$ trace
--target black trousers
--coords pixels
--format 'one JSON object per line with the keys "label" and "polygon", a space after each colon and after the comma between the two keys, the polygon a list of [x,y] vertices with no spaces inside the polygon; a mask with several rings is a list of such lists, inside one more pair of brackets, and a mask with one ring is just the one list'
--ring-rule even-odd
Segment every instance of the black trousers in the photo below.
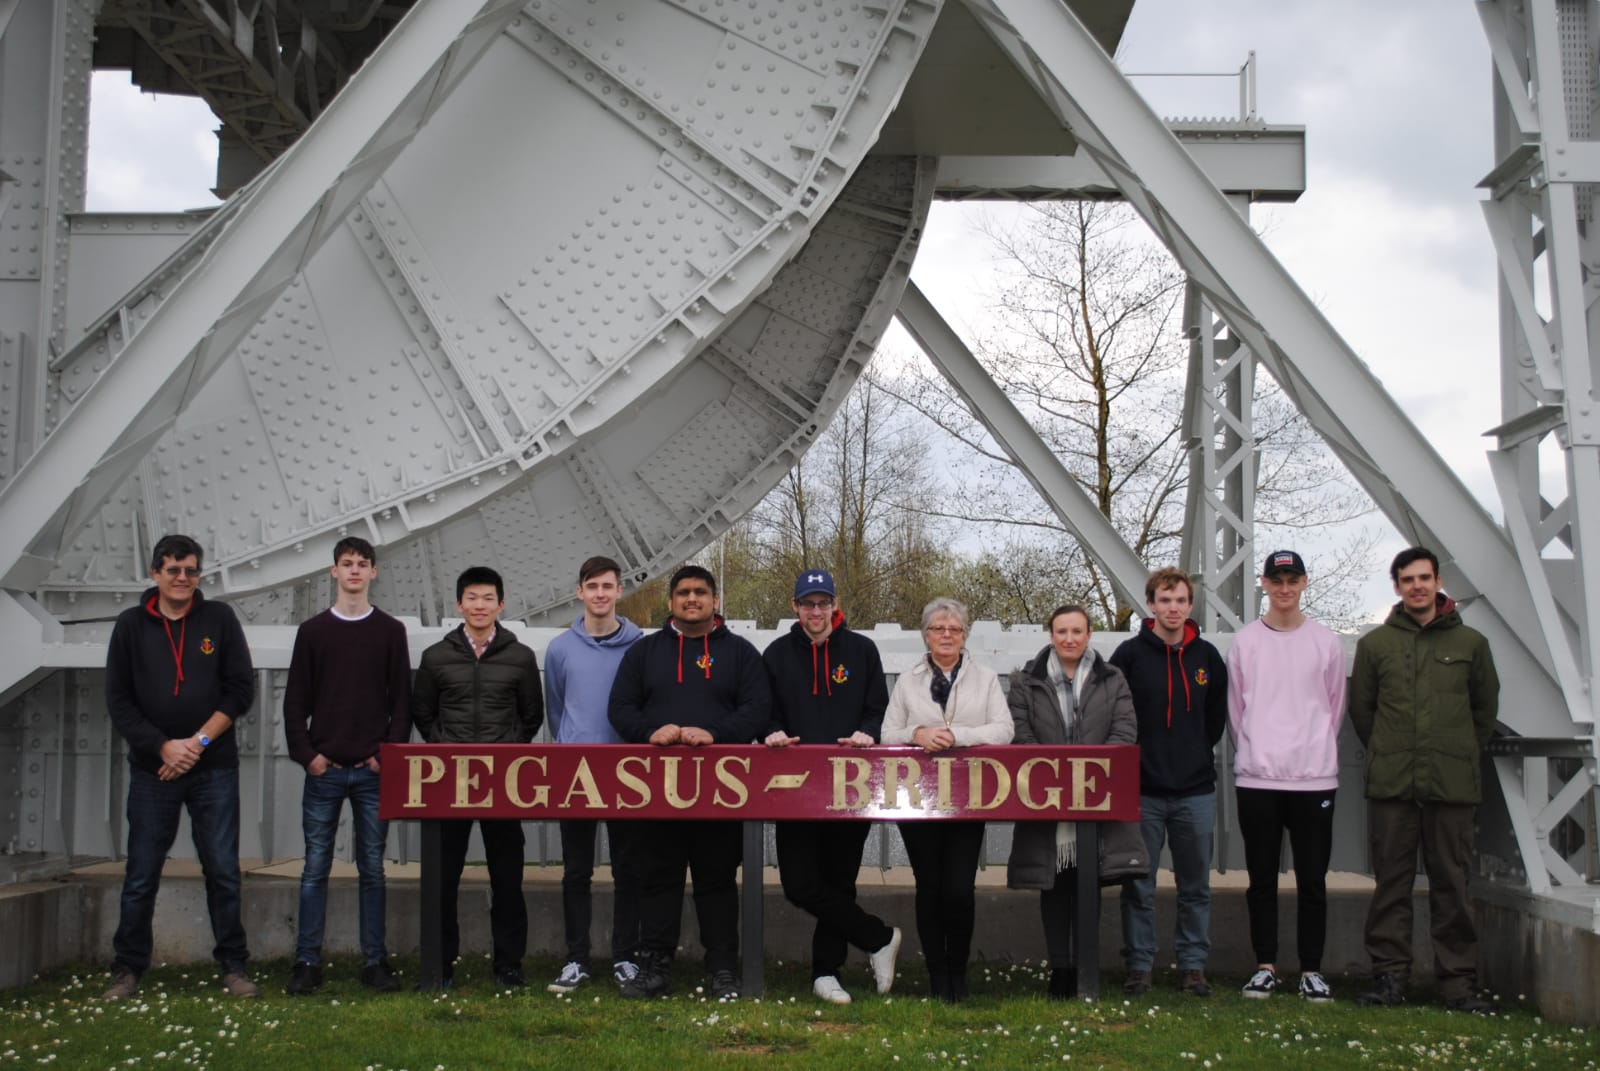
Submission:
{"label": "black trousers", "polygon": [[975,923],[975,880],[982,849],[985,823],[965,821],[917,821],[898,824],[914,874],[917,930],[930,974],[959,974],[967,969]]}
{"label": "black trousers", "polygon": [[[521,821],[514,819],[478,819],[490,878],[491,900],[490,916],[493,950],[492,964],[496,972],[519,968],[527,947],[528,927],[527,912],[522,886],[525,841]],[[460,936],[457,912],[458,893],[471,833],[472,820],[441,822],[441,869],[442,957],[447,971],[459,956]]]}
{"label": "black trousers", "polygon": [[1078,898],[1077,893],[1078,872],[1075,866],[1056,872],[1054,885],[1050,889],[1041,890],[1039,904],[1050,967],[1054,969],[1075,967],[1077,962],[1074,928]]}
{"label": "black trousers", "polygon": [[1253,950],[1258,963],[1277,963],[1278,942],[1278,883],[1283,835],[1288,834],[1297,886],[1297,948],[1301,971],[1320,971],[1325,943],[1327,911],[1326,877],[1331,857],[1335,791],[1288,791],[1237,787],[1236,792],[1239,827],[1244,841],[1249,882],[1246,897]]}
{"label": "black trousers", "polygon": [[856,904],[856,880],[870,826],[866,821],[840,821],[832,822],[782,822],[774,827],[780,877],[786,899],[817,919],[812,940],[812,977],[837,976],[845,961],[850,944],[870,954],[886,946],[892,938],[892,928]]}
{"label": "black trousers", "polygon": [[692,876],[694,904],[708,972],[738,969],[738,902],[737,873],[742,857],[741,823],[734,821],[660,821],[642,823],[635,843],[640,881],[640,947],[670,963],[679,940],[686,873]]}
{"label": "black trousers", "polygon": [[[558,822],[563,860],[562,898],[567,960],[579,963],[587,970],[591,960],[592,884],[600,822],[596,820],[571,819]],[[612,962],[633,960],[639,940],[639,885],[631,852],[639,823],[612,820],[604,823],[610,847],[613,882],[613,911],[610,951]]]}

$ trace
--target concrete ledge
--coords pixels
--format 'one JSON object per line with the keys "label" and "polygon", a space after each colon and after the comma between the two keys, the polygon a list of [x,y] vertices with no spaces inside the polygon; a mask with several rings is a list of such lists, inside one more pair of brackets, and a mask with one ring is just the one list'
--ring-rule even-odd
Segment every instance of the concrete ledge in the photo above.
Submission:
{"label": "concrete ledge", "polygon": [[[10,887],[0,901],[0,933],[20,935],[19,954],[8,961],[2,984],[19,985],[46,967],[73,961],[106,963],[119,909],[121,865],[107,862],[80,868],[65,882]],[[993,961],[1041,961],[1045,955],[1036,893],[1005,889],[1003,867],[980,870],[974,958]],[[245,914],[252,956],[259,959],[288,959],[293,953],[297,929],[299,860],[265,865],[246,861]],[[169,860],[155,914],[156,962],[204,962],[210,958],[212,942],[200,869],[191,861]],[[1364,876],[1330,875],[1328,942],[1323,966],[1330,976],[1365,975],[1361,935],[1371,883]],[[1243,873],[1213,874],[1212,971],[1245,976],[1256,964],[1249,945]],[[530,915],[529,954],[558,956],[564,952],[559,865],[526,869],[524,887]],[[916,963],[913,883],[909,868],[863,869],[857,886],[862,904],[907,931],[909,963]],[[784,900],[774,867],[764,870],[765,952],[771,958],[793,960],[809,957],[811,920]],[[396,955],[417,955],[420,904],[418,867],[391,863],[388,867],[388,944]],[[325,950],[328,955],[345,956],[357,953],[358,892],[354,866],[337,861],[330,886]],[[487,872],[482,866],[468,866],[459,898],[463,948],[480,955],[489,949]],[[1106,888],[1099,938],[1102,965],[1116,971],[1121,965],[1120,889]],[[605,952],[611,919],[609,871],[601,866],[595,874],[594,933],[598,957]],[[1296,915],[1292,875],[1284,875],[1279,917],[1285,967],[1291,966]],[[1158,882],[1157,908],[1164,958],[1169,957],[1175,900],[1169,871]],[[695,960],[700,954],[691,905],[685,898],[684,957]],[[1432,962],[1426,933],[1418,933],[1418,961]]]}
{"label": "concrete ledge", "polygon": [[[1472,888],[1478,907],[1483,981],[1504,998],[1529,997],[1551,1021],[1600,1026],[1600,936],[1586,924],[1595,914],[1584,902],[1554,914],[1525,891],[1478,883]],[[0,958],[0,987],[26,984],[37,972],[66,962],[106,963],[117,918],[122,871],[119,863],[79,867],[68,879],[0,886],[0,937],[13,952]],[[1041,961],[1045,955],[1036,894],[1004,888],[1004,867],[979,871],[975,959],[1004,962]],[[195,862],[169,861],[155,915],[155,960],[169,963],[207,962],[212,943],[201,874]],[[266,865],[247,862],[244,899],[247,931],[255,959],[291,958],[297,931],[299,860]],[[1361,875],[1330,874],[1325,970],[1341,997],[1352,996],[1368,972],[1362,937],[1372,881]],[[1253,968],[1242,873],[1213,874],[1211,972],[1243,979]],[[902,964],[917,971],[912,877],[908,868],[864,869],[857,884],[863,905],[907,931],[908,945]],[[529,954],[555,957],[564,953],[559,866],[533,866],[526,869],[524,887],[530,915]],[[783,899],[775,868],[764,870],[765,948],[768,958],[800,962],[809,956],[811,921]],[[388,865],[388,930],[391,952],[416,956],[420,929],[420,880],[416,865]],[[330,887],[325,952],[332,957],[357,955],[358,892],[354,866],[337,861]],[[487,871],[482,866],[467,867],[459,903],[463,945],[469,954],[486,954],[489,946]],[[1098,943],[1103,968],[1121,971],[1120,889],[1106,888]],[[1296,969],[1293,936],[1297,917],[1292,874],[1282,876],[1279,903],[1280,965],[1286,972]],[[611,918],[610,873],[602,866],[595,874],[594,930],[597,961],[604,962]],[[1425,887],[1416,893],[1413,978],[1425,984],[1432,975]],[[1175,899],[1169,871],[1158,879],[1157,910],[1163,964],[1169,963]],[[691,903],[685,903],[683,959],[690,964],[700,957]],[[866,969],[858,954],[847,971]]]}

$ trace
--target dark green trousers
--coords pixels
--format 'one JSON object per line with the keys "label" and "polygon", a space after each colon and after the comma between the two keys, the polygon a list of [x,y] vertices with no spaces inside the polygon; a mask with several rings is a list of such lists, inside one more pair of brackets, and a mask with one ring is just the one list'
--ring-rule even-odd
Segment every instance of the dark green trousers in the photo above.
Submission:
{"label": "dark green trousers", "polygon": [[1474,805],[1368,799],[1370,857],[1376,885],[1366,921],[1365,942],[1374,973],[1389,973],[1403,980],[1410,977],[1412,961],[1413,893],[1419,849],[1428,879],[1430,928],[1434,951],[1434,970],[1441,998],[1448,1000],[1475,991],[1477,940],[1467,890],[1474,838]]}

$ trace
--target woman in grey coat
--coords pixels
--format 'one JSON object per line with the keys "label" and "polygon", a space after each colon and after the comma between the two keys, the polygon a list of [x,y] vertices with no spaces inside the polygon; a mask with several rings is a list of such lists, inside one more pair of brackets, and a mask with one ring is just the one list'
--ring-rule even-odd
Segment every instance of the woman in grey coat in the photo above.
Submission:
{"label": "woman in grey coat", "polygon": [[[1136,742],[1136,718],[1130,691],[1123,675],[1088,646],[1092,630],[1086,609],[1070,604],[1054,610],[1045,625],[1051,641],[1033,660],[1011,674],[1008,703],[1015,726],[1014,743],[1052,745],[1131,744]],[[1040,907],[1051,969],[1048,993],[1051,998],[1066,999],[1076,995],[1076,959],[1072,928],[1076,907],[1076,834],[1072,823],[1020,822],[1015,826],[1006,880],[1010,888],[1040,890]],[[1137,822],[1103,823],[1101,831],[1101,882],[1149,873],[1149,860]],[[1082,939],[1093,940],[1097,935],[1081,935]]]}

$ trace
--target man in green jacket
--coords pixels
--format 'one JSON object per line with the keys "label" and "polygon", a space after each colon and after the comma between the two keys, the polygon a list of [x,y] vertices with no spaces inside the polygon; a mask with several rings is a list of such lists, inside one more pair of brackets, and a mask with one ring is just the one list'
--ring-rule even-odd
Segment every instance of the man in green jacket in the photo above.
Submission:
{"label": "man in green jacket", "polygon": [[1373,988],[1356,999],[1360,1005],[1389,1006],[1403,1003],[1412,959],[1412,895],[1419,844],[1429,883],[1429,906],[1439,995],[1449,1009],[1491,1015],[1498,1007],[1477,994],[1476,935],[1467,895],[1475,809],[1481,799],[1480,754],[1496,725],[1499,683],[1486,639],[1462,622],[1454,602],[1442,592],[1437,555],[1421,546],[1397,554],[1389,570],[1400,600],[1384,623],[1358,642],[1349,689],[1349,716],[1367,752],[1366,762],[1370,855],[1376,884],[1365,927],[1365,944],[1374,970]]}

